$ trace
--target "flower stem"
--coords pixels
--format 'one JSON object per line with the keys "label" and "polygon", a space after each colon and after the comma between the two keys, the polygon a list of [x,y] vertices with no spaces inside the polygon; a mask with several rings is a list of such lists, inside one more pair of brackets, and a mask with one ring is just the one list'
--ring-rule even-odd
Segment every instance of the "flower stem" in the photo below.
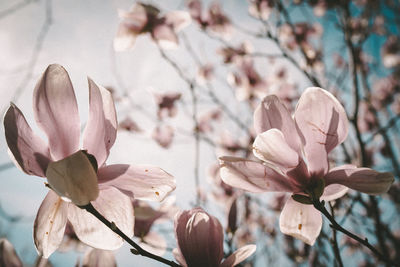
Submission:
{"label": "flower stem", "polygon": [[181,266],[173,261],[171,261],[157,255],[151,253],[147,251],[142,248],[136,243],[122,232],[115,224],[116,223],[108,221],[105,217],[96,210],[91,203],[88,204],[80,207],[90,213],[94,216],[110,229],[122,238],[134,248],[133,253],[136,254],[142,255],[142,256],[150,258],[163,263],[170,266],[177,267],[181,267]]}
{"label": "flower stem", "polygon": [[362,238],[352,233],[345,229],[336,222],[334,218],[328,211],[324,206],[325,202],[323,200],[322,202],[317,199],[313,198],[313,206],[323,214],[330,222],[330,227],[335,230],[339,231],[360,243],[361,244],[366,247],[382,261],[393,266],[400,266],[400,264],[399,263],[395,263],[389,259],[387,258],[381,253],[373,246],[370,244],[367,238]]}

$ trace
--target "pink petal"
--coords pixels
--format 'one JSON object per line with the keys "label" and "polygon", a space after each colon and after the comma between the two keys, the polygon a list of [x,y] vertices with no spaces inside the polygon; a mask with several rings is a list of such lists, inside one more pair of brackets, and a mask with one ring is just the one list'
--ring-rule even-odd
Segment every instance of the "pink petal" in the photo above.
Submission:
{"label": "pink petal", "polygon": [[88,153],[95,156],[99,167],[105,162],[109,154],[110,149],[115,142],[116,136],[117,121],[114,103],[110,92],[104,88],[95,84],[90,78],[88,78],[89,88],[89,117],[83,136],[83,147],[88,150]]}
{"label": "pink petal", "polygon": [[33,109],[36,121],[38,125],[46,134],[49,140],[49,145],[51,154],[54,160],[59,160],[77,151],[79,147],[80,127],[79,117],[77,104],[74,91],[68,73],[61,65],[53,64],[48,67],[35,87],[33,101]]}
{"label": "pink petal", "polygon": [[237,250],[232,254],[225,260],[224,260],[220,266],[221,267],[231,267],[235,266],[249,257],[256,251],[256,245],[250,244],[252,245],[248,245],[244,246]]}
{"label": "pink petal", "polygon": [[253,144],[253,152],[256,157],[263,161],[277,165],[286,169],[293,169],[298,165],[299,161],[299,156],[296,151],[291,148],[288,144],[283,133],[279,130],[274,128],[265,132],[258,134]]}
{"label": "pink petal", "polygon": [[[115,250],[122,246],[124,240],[116,234],[102,223],[95,217],[85,210],[81,209],[74,205],[70,205],[68,211],[68,218],[73,226],[75,232],[79,239],[88,245],[98,249]],[[134,213],[131,201],[129,197],[122,193],[118,189],[111,187],[102,187],[99,196],[92,204],[98,212],[110,221],[115,223],[121,230],[125,234],[129,237],[133,237],[134,221]]]}
{"label": "pink petal", "polygon": [[164,49],[174,49],[178,47],[178,38],[172,27],[164,23],[163,23],[154,27],[154,28],[152,32],[152,36],[159,46],[163,48]]}
{"label": "pink petal", "polygon": [[333,184],[326,186],[324,189],[323,195],[321,196],[321,200],[330,201],[334,200],[341,197],[347,193],[348,189],[348,187],[338,184]]}
{"label": "pink petal", "polygon": [[115,267],[117,266],[115,257],[113,252],[111,251],[106,250],[102,250],[90,248],[86,252],[83,259],[82,266],[89,267]]}
{"label": "pink petal", "polygon": [[296,108],[295,115],[295,120],[299,130],[304,147],[305,155],[307,159],[307,163],[310,173],[326,173],[328,170],[328,161],[327,154],[335,147],[344,141],[347,136],[348,130],[348,120],[344,108],[332,94],[325,90],[315,87],[307,89],[302,95]]}
{"label": "pink petal", "polygon": [[345,165],[332,169],[325,177],[325,181],[326,185],[335,184],[340,184],[361,192],[373,195],[380,194],[387,192],[394,180],[393,174],[388,172],[378,172],[374,170],[367,168],[357,168],[351,165]]}
{"label": "pink petal", "polygon": [[279,220],[280,229],[282,233],[289,235],[301,240],[309,245],[313,245],[321,230],[322,226],[322,217],[319,211],[315,209],[312,205],[305,205],[298,202],[294,200],[290,197],[286,203],[281,213]]}
{"label": "pink petal", "polygon": [[176,188],[175,178],[160,168],[147,165],[137,165],[117,164],[115,165],[109,165],[99,169],[98,173],[99,183],[115,187],[121,190],[121,191],[130,195],[133,194],[134,199],[144,200],[161,201],[172,191]]}
{"label": "pink petal", "polygon": [[257,134],[264,132],[273,128],[275,128],[281,131],[285,137],[290,147],[299,153],[300,153],[301,149],[301,143],[294,121],[291,116],[285,105],[281,102],[277,96],[273,95],[266,96],[257,108],[254,113],[254,127]]}
{"label": "pink petal", "polygon": [[218,266],[223,258],[223,230],[221,225],[215,217],[209,215],[200,208],[196,208],[191,210],[178,213],[175,218],[175,232],[178,246],[188,266]]}
{"label": "pink petal", "polygon": [[9,267],[21,267],[24,265],[23,264],[17,254],[12,244],[5,238],[1,238],[0,241],[0,266]]}
{"label": "pink petal", "polygon": [[220,175],[223,181],[228,185],[252,192],[256,193],[269,191],[286,192],[293,192],[292,186],[286,177],[269,167],[257,162],[234,157],[220,157]]}
{"label": "pink petal", "polygon": [[129,50],[133,49],[138,33],[135,32],[129,29],[129,28],[126,24],[122,23],[121,23],[118,28],[117,33],[115,37],[113,42],[114,50],[118,52],[123,51]]}
{"label": "pink petal", "polygon": [[172,26],[172,27],[174,30],[174,31],[178,32],[189,25],[191,22],[191,17],[189,13],[185,11],[175,10],[177,11],[172,11],[166,14],[165,16],[166,24]]}
{"label": "pink petal", "polygon": [[67,216],[68,206],[72,206],[62,200],[57,194],[50,190],[43,201],[38,211],[34,224],[34,231],[33,236],[35,245],[39,255],[47,258],[58,248],[63,238],[66,225],[67,221]]}
{"label": "pink petal", "polygon": [[7,144],[15,160],[24,172],[28,174],[44,177],[46,169],[50,159],[49,150],[48,146],[35,134],[33,132],[22,113],[14,104],[11,104],[4,117],[4,127]]}
{"label": "pink petal", "polygon": [[173,250],[173,254],[174,258],[178,261],[178,263],[184,267],[187,267],[187,264],[182,254],[179,249],[175,248]]}
{"label": "pink petal", "polygon": [[122,23],[132,31],[134,31],[138,33],[141,32],[148,22],[148,20],[147,13],[145,8],[142,4],[138,4],[136,3],[130,8],[131,9],[127,12],[120,10],[119,11],[119,16],[122,20]]}
{"label": "pink petal", "polygon": [[196,20],[201,20],[202,10],[202,5],[201,1],[197,0],[189,0],[187,4],[191,17]]}

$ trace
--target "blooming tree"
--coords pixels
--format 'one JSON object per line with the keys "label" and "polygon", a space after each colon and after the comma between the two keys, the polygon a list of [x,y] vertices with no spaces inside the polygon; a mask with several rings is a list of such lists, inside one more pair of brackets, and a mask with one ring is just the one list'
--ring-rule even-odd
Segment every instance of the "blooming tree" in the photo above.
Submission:
{"label": "blooming tree", "polygon": [[[133,1],[126,6],[118,2],[110,21],[113,32],[107,36],[108,50],[112,42],[111,62],[100,66],[90,63],[84,71],[90,73],[92,68],[99,68],[113,74],[112,79],[96,83],[89,77],[89,105],[87,121],[78,110],[80,91],[73,88],[69,73],[59,64],[50,64],[58,58],[48,52],[46,59],[37,58],[39,53],[46,53],[44,38],[53,32],[48,30],[63,18],[52,14],[59,4],[51,0],[36,0],[45,6],[45,20],[24,79],[8,99],[12,104],[3,107],[5,142],[12,164],[1,165],[0,172],[16,166],[26,174],[45,178],[46,194],[34,221],[33,237],[38,256],[36,266],[59,265],[58,255],[72,250],[79,254],[76,266],[113,266],[139,263],[175,266],[263,266],[307,264],[311,266],[399,266],[400,258],[399,212],[400,144],[399,124],[400,104],[400,23],[397,18],[400,8],[398,1],[314,1],[298,0],[200,1]],[[20,266],[28,262],[11,236],[0,239],[0,266]],[[109,158],[129,152],[129,157],[153,159],[155,165],[119,164]],[[27,108],[20,102],[22,90],[30,97],[33,88],[33,117],[42,134],[31,128]],[[7,211],[7,202],[1,202],[0,215],[12,230],[23,217]],[[6,17],[20,19],[19,11],[31,2],[27,1],[0,12],[0,25]],[[114,253],[125,241],[130,247],[130,255],[124,258]],[[121,147],[117,143],[117,133],[126,143]],[[41,77],[35,71],[39,64],[43,66]],[[140,68],[149,65],[150,76]],[[28,87],[30,80],[37,81],[36,86]],[[149,76],[140,86],[135,82]],[[139,144],[138,148],[130,149],[131,144]],[[141,53],[151,55],[144,59]]]}

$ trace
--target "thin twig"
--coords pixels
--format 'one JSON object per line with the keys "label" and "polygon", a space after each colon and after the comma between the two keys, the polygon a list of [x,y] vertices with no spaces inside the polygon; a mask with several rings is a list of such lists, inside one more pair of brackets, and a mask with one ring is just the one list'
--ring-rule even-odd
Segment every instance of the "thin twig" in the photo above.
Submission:
{"label": "thin twig", "polygon": [[332,216],[326,209],[324,205],[324,201],[314,200],[313,201],[313,206],[323,214],[330,222],[330,227],[338,231],[339,231],[348,236],[354,240],[358,242],[367,248],[379,259],[387,264],[389,264],[393,266],[400,266],[400,263],[396,263],[392,262],[389,258],[387,258],[381,253],[373,246],[370,244],[367,238],[362,238],[356,235],[345,229],[335,221],[335,220]]}
{"label": "thin twig", "polygon": [[105,217],[96,210],[90,202],[89,204],[80,207],[90,213],[94,216],[110,229],[122,238],[134,248],[135,249],[130,251],[135,254],[138,254],[155,260],[170,266],[178,267],[181,266],[173,261],[171,261],[157,255],[151,253],[147,251],[142,248],[130,238],[123,233],[115,224],[116,223],[108,221]]}

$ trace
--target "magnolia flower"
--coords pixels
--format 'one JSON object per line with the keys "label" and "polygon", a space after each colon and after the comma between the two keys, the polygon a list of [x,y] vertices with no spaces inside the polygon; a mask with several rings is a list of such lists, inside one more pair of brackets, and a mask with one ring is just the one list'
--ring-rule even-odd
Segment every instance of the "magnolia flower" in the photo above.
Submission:
{"label": "magnolia flower", "polygon": [[153,140],[154,140],[162,147],[166,149],[168,149],[172,143],[174,136],[174,129],[169,125],[167,125],[163,124],[154,128],[152,135]]}
{"label": "magnolia flower", "polygon": [[22,261],[21,261],[16,252],[12,244],[5,238],[1,238],[0,241],[0,266],[11,267],[22,267],[23,265]]}
{"label": "magnolia flower", "polygon": [[[329,169],[328,153],[344,141],[348,133],[348,120],[344,109],[332,94],[320,88],[313,87],[306,90],[302,95],[297,105],[293,118],[285,107],[276,96],[270,95],[265,98],[254,113],[254,124],[257,135],[253,145],[254,155],[262,161],[262,163],[234,157],[220,157],[220,171],[223,181],[232,186],[252,192],[264,192],[269,191],[294,193],[296,199],[307,199],[312,195],[327,201],[333,200],[344,195],[349,188],[373,195],[387,192],[394,179],[392,173],[382,173],[366,168],[358,168],[352,165],[346,165]],[[305,205],[289,197],[280,215],[279,224],[282,232],[300,239],[310,245],[314,243],[320,232],[322,225],[322,216],[312,205]]]}
{"label": "magnolia flower", "polygon": [[251,0],[249,4],[249,6],[248,11],[250,15],[256,18],[264,20],[268,20],[268,19],[273,11],[275,6],[275,1],[273,0]]}
{"label": "magnolia flower", "polygon": [[21,111],[12,103],[4,117],[4,126],[7,144],[15,163],[27,174],[48,178],[50,190],[39,208],[34,225],[34,242],[39,254],[47,259],[56,250],[62,241],[67,222],[70,221],[78,238],[83,242],[96,248],[111,250],[119,248],[124,241],[90,214],[75,205],[85,205],[90,202],[103,216],[112,221],[128,236],[133,236],[134,219],[131,198],[162,201],[169,192],[175,189],[175,181],[173,177],[158,167],[121,164],[111,165],[104,164],[115,141],[117,122],[114,104],[110,94],[106,89],[97,85],[89,78],[89,116],[83,135],[83,150],[79,150],[80,126],[78,109],[74,91],[68,73],[61,65],[50,65],[46,70],[35,87],[33,98],[33,108],[36,122],[48,137],[48,144],[32,131]]}
{"label": "magnolia flower", "polygon": [[83,258],[82,265],[84,267],[116,267],[117,265],[115,257],[113,252],[112,251],[102,250],[90,248],[86,252]]}
{"label": "magnolia flower", "polygon": [[233,29],[230,19],[224,14],[218,2],[212,2],[209,7],[207,11],[203,12],[202,7],[202,2],[198,0],[189,0],[187,4],[192,19],[196,21],[203,29],[209,29],[213,32],[225,38],[229,38],[232,35]]}
{"label": "magnolia flower", "polygon": [[172,201],[166,201],[157,209],[153,209],[151,206],[144,202],[135,200],[133,204],[135,213],[135,220],[134,235],[140,239],[138,243],[144,249],[150,252],[160,256],[164,254],[167,248],[167,244],[165,238],[161,235],[155,231],[151,229],[154,224],[160,221],[164,218],[168,217],[168,212],[165,208],[173,210],[174,208],[170,205]]}
{"label": "magnolia flower", "polygon": [[160,15],[160,10],[153,6],[139,2],[134,4],[128,12],[120,11],[119,15],[122,21],[121,22],[118,29],[117,34],[114,40],[114,49],[117,51],[122,51],[132,49],[134,45],[137,36],[146,33],[150,33],[152,38],[157,42],[157,44],[166,49],[176,48],[178,44],[178,36],[175,34],[190,24],[191,20],[189,13],[182,11],[172,11],[164,15]]}
{"label": "magnolia flower", "polygon": [[167,117],[172,117],[176,116],[177,112],[176,102],[181,99],[182,94],[179,92],[172,91],[166,92],[159,92],[151,90],[150,92],[154,95],[154,99],[158,107],[157,115],[160,120],[161,120]]}
{"label": "magnolia flower", "polygon": [[191,210],[179,212],[175,217],[174,227],[178,248],[173,250],[173,254],[178,262],[185,267],[202,267],[206,266],[211,267],[231,267],[238,264],[253,254],[256,249],[256,245],[247,245],[237,250],[221,263],[224,255],[223,248],[223,229],[218,219],[210,215],[200,208],[196,208]]}
{"label": "magnolia flower", "polygon": [[254,63],[252,59],[248,58],[243,60],[240,65],[240,72],[234,74],[230,73],[227,78],[228,82],[231,86],[236,88],[236,97],[239,101],[250,100],[256,97],[259,98],[263,98],[268,91],[269,84],[259,74],[254,67]]}
{"label": "magnolia flower", "polygon": [[387,39],[381,50],[383,61],[382,59],[383,65],[387,68],[391,68],[396,67],[400,65],[400,39],[396,36],[392,35],[387,38]]}
{"label": "magnolia flower", "polygon": [[252,51],[253,53],[253,47],[251,43],[247,41],[242,42],[238,47],[234,47],[230,46],[221,48],[217,50],[217,54],[221,55],[223,58],[223,62],[227,64],[232,63],[234,63],[239,66],[242,64],[243,59],[247,57]]}

